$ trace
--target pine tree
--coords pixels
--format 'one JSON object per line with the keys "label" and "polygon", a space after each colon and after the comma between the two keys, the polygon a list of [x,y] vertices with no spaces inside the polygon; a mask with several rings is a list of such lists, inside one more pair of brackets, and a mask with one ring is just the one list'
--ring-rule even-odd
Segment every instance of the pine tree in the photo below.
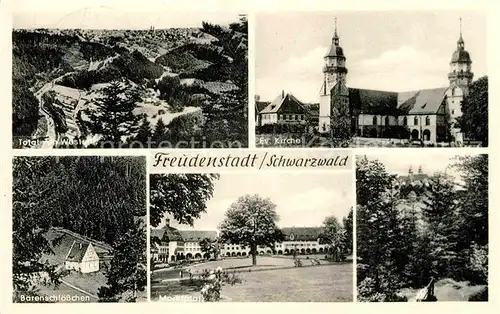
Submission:
{"label": "pine tree", "polygon": [[152,137],[154,142],[156,146],[158,146],[160,142],[166,140],[166,136],[167,128],[162,119],[160,118],[159,118],[154,129]]}
{"label": "pine tree", "polygon": [[142,148],[149,148],[144,146],[151,140],[152,134],[151,125],[146,115],[143,118],[137,134],[135,138],[135,141],[139,142],[142,144]]}
{"label": "pine tree", "polygon": [[140,117],[135,115],[133,111],[137,107],[136,103],[140,100],[138,93],[127,81],[122,82],[118,81],[114,81],[108,86],[103,89],[103,95],[94,100],[95,108],[89,110],[89,115],[91,122],[90,128],[94,133],[103,135],[101,142],[110,142],[113,144],[118,144],[123,142],[123,138],[131,135],[136,132]]}

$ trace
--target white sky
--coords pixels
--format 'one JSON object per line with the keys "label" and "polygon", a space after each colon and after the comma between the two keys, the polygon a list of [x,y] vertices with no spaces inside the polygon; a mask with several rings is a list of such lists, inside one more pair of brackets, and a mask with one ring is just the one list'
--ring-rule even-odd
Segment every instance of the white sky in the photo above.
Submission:
{"label": "white sky", "polygon": [[[347,216],[354,203],[353,174],[349,172],[307,173],[285,173],[262,172],[254,174],[222,174],[219,180],[215,182],[215,189],[214,196],[207,204],[207,212],[199,219],[195,221],[194,229],[201,230],[217,230],[219,223],[225,218],[225,213],[231,204],[245,194],[258,194],[263,197],[269,197],[277,206],[276,210],[281,219],[277,224],[281,227],[312,227],[321,226],[326,216],[335,215],[341,222],[343,217]],[[170,225],[182,230],[192,230],[188,225],[179,225],[171,218]]]}
{"label": "white sky", "polygon": [[334,31],[334,17],[338,18],[338,32],[340,39],[340,45],[344,50],[348,72],[346,84],[350,87],[395,91],[403,91],[448,86],[449,63],[459,37],[459,17],[463,18],[463,35],[466,50],[470,53],[473,62],[472,69],[475,79],[486,74],[486,17],[483,12],[459,11],[388,11],[356,12],[343,11],[327,13],[269,13],[257,15],[255,36],[256,66],[256,93],[264,100],[273,100],[283,89],[295,95],[304,102],[319,102],[318,95],[323,76],[322,72],[323,58],[329,48]]}
{"label": "white sky", "polygon": [[[455,177],[459,178],[459,173],[457,173],[455,168],[449,168],[447,167],[456,163],[454,158],[459,155],[455,153],[443,152],[442,148],[438,152],[429,152],[429,150],[419,151],[413,151],[409,155],[405,150],[404,152],[392,150],[390,152],[378,153],[358,154],[358,158],[362,158],[365,154],[368,159],[376,159],[383,163],[387,171],[392,174],[405,175],[408,173],[409,166],[411,165],[415,174],[417,171],[419,166],[422,166],[422,171],[425,173],[430,175],[436,172],[445,172]],[[470,153],[467,155],[476,155]]]}
{"label": "white sky", "polygon": [[71,28],[94,29],[146,29],[153,25],[156,29],[182,27],[200,27],[203,20],[212,23],[225,25],[238,21],[241,11],[226,5],[222,6],[223,2],[218,5],[211,0],[205,3],[198,3],[195,7],[191,2],[177,1],[174,6],[171,1],[151,0],[141,0],[137,1],[125,0],[120,1],[116,0],[100,1],[95,0],[85,1],[73,1],[69,0],[63,1],[47,1],[24,0],[13,2],[13,28]]}

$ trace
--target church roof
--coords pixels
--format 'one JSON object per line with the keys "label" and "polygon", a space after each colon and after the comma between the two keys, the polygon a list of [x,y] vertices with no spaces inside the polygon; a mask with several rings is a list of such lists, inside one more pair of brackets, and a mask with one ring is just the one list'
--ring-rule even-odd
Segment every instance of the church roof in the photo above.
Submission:
{"label": "church roof", "polygon": [[403,113],[408,114],[436,114],[444,100],[445,94],[449,87],[445,87],[443,88],[439,88],[419,90],[415,91],[405,92],[398,93],[398,107]]}
{"label": "church roof", "polygon": [[397,108],[397,93],[393,92],[353,88],[349,88],[349,102],[353,109],[362,113],[375,114],[394,114]]}
{"label": "church roof", "polygon": [[452,56],[451,62],[454,63],[454,62],[458,62],[471,63],[471,59],[469,53],[465,50],[462,48],[457,48],[457,50],[455,50]]}
{"label": "church roof", "polygon": [[343,49],[339,46],[333,45],[333,43],[325,56],[326,57],[343,57],[345,58],[343,51]]}
{"label": "church roof", "polygon": [[270,113],[285,112],[296,113],[307,112],[307,110],[301,101],[299,101],[296,97],[291,94],[287,93],[287,94],[282,93],[277,97],[268,105],[264,109],[259,112],[262,113]]}
{"label": "church roof", "polygon": [[395,92],[372,90],[365,89],[349,88],[349,102],[354,110],[366,114],[370,114],[389,115],[394,114],[398,111],[402,114],[437,114],[441,105],[448,87],[429,89],[405,92]]}

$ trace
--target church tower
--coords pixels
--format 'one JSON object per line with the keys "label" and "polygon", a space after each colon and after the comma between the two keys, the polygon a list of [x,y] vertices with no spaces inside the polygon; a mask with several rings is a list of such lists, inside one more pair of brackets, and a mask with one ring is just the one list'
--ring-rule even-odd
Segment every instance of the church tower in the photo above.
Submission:
{"label": "church tower", "polygon": [[462,35],[462,20],[460,17],[460,33],[456,49],[453,53],[450,64],[450,71],[448,75],[450,86],[446,94],[446,95],[451,127],[451,140],[458,143],[463,142],[463,135],[459,127],[456,126],[457,118],[462,115],[461,104],[463,100],[469,93],[469,87],[472,82],[473,74],[471,71],[471,66],[472,62],[469,54],[465,49],[465,44]]}
{"label": "church tower", "polygon": [[[323,76],[323,81],[320,93],[320,106],[319,129],[320,132],[327,132],[330,127],[330,122],[332,97],[332,90],[335,86],[335,90],[344,94],[347,93],[346,83],[347,69],[345,66],[346,58],[343,51],[339,43],[339,37],[337,31],[337,20],[335,17],[335,29],[330,48],[329,49],[324,57]],[[348,97],[347,94],[342,96]]]}
{"label": "church tower", "polygon": [[460,17],[460,34],[459,38],[457,42],[457,47],[452,56],[450,64],[450,71],[448,75],[449,80],[451,88],[457,87],[461,89],[464,95],[467,95],[469,86],[471,83],[473,78],[473,74],[471,71],[471,66],[472,62],[469,53],[465,49],[465,44],[462,35],[462,20]]}

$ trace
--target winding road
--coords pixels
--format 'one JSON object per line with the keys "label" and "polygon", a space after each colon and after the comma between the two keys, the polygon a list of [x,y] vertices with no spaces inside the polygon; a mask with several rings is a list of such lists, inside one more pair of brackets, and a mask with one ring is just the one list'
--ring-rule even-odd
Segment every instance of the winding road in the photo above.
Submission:
{"label": "winding road", "polygon": [[39,148],[46,149],[53,148],[56,142],[57,136],[55,129],[55,125],[54,121],[52,117],[43,107],[43,103],[42,96],[53,87],[54,81],[47,83],[34,94],[37,99],[38,99],[40,108],[39,107],[39,112],[46,118],[47,124],[47,131],[46,136],[42,143],[40,147],[36,147]]}

